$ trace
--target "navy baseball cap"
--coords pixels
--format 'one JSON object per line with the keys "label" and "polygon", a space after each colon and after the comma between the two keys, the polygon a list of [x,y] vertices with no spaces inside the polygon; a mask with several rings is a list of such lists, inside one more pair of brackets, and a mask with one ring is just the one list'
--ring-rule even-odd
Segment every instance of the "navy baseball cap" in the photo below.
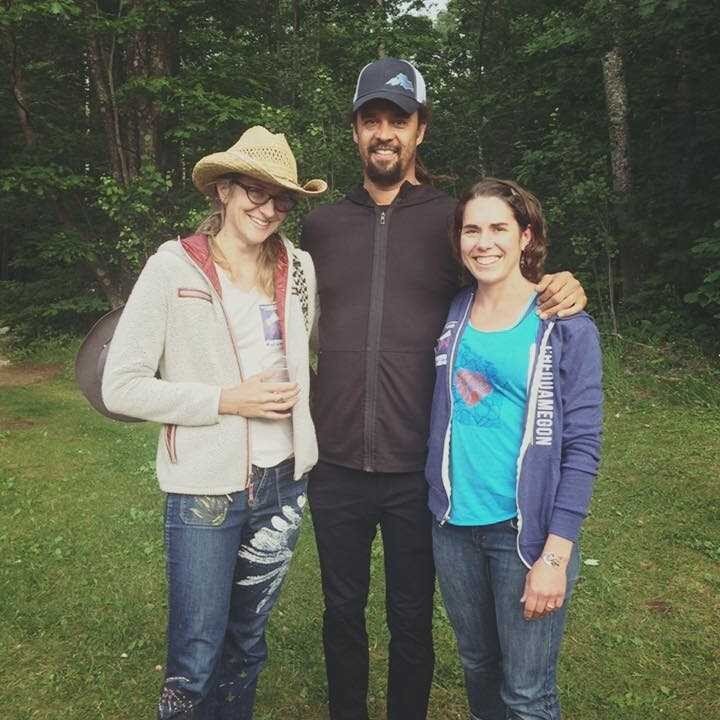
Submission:
{"label": "navy baseball cap", "polygon": [[408,113],[413,113],[422,105],[426,104],[426,88],[424,80],[420,72],[411,64],[407,61],[393,58],[383,58],[366,65],[359,74],[353,101],[353,112],[372,99],[385,99],[394,103]]}

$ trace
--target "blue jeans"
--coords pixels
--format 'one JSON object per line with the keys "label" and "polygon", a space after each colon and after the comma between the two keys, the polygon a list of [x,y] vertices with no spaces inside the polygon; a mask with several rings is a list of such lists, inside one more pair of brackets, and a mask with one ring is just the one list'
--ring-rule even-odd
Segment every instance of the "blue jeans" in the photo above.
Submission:
{"label": "blue jeans", "polygon": [[158,720],[248,720],[252,718],[257,678],[267,658],[265,631],[270,612],[276,602],[298,538],[305,499],[306,480],[293,481],[293,462],[291,458],[272,468],[253,468],[247,490],[226,495],[203,496],[168,494],[166,499],[165,538],[168,582],[168,650],[165,680],[158,706]]}
{"label": "blue jeans", "polygon": [[[458,526],[433,524],[433,545],[437,576],[443,600],[457,640],[472,720],[560,720],[560,708],[556,690],[556,668],[566,616],[567,602],[561,608],[537,620],[525,621],[520,600],[528,570],[518,557],[516,520],[511,520],[484,526]],[[566,602],[577,579],[580,553],[574,548],[567,570],[568,584]]]}

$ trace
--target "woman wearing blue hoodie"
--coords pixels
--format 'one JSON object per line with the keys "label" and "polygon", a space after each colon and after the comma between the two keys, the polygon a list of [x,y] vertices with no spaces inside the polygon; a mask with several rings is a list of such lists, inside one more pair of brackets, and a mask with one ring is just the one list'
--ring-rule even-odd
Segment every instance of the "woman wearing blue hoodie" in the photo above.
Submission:
{"label": "woman wearing blue hoodie", "polygon": [[542,321],[538,316],[533,285],[540,277],[547,250],[546,225],[538,199],[515,183],[486,177],[458,202],[452,238],[457,255],[475,282],[457,294],[436,348],[436,379],[426,475],[430,486],[429,503],[436,520],[433,530],[434,554],[441,593],[458,642],[472,720],[560,720],[556,687],[556,669],[568,600],[579,571],[578,534],[586,513],[599,460],[601,428],[601,356],[597,329],[587,313]]}

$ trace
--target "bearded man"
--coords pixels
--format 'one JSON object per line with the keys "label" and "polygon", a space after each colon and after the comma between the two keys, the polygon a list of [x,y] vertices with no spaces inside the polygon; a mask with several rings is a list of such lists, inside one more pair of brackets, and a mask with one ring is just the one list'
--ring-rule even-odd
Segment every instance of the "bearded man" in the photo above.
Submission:
{"label": "bearded man", "polygon": [[[452,255],[448,232],[456,201],[433,186],[417,154],[428,126],[425,84],[420,72],[407,61],[385,57],[364,67],[358,78],[353,105],[352,133],[362,162],[363,182],[338,202],[316,208],[304,220],[301,246],[311,253],[316,269],[320,302],[318,372],[313,391],[313,414],[318,436],[320,461],[311,474],[308,492],[320,562],[324,600],[323,634],[331,720],[368,720],[367,699],[369,664],[365,612],[369,589],[372,542],[379,526],[382,534],[386,588],[386,616],[390,633],[387,708],[388,720],[421,720],[426,717],[434,662],[431,628],[434,581],[430,518],[424,469],[434,377],[434,346],[459,285],[459,268]],[[538,286],[544,310],[569,314],[580,311],[587,301],[581,286],[568,272],[544,277]]]}

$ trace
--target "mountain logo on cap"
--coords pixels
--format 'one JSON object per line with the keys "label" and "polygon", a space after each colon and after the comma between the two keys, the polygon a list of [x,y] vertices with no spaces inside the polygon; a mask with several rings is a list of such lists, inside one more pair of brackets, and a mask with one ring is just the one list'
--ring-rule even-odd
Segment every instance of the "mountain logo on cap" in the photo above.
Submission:
{"label": "mountain logo on cap", "polygon": [[398,74],[386,82],[385,84],[395,86],[400,85],[406,90],[414,92],[414,86],[411,80],[403,73],[398,73]]}

